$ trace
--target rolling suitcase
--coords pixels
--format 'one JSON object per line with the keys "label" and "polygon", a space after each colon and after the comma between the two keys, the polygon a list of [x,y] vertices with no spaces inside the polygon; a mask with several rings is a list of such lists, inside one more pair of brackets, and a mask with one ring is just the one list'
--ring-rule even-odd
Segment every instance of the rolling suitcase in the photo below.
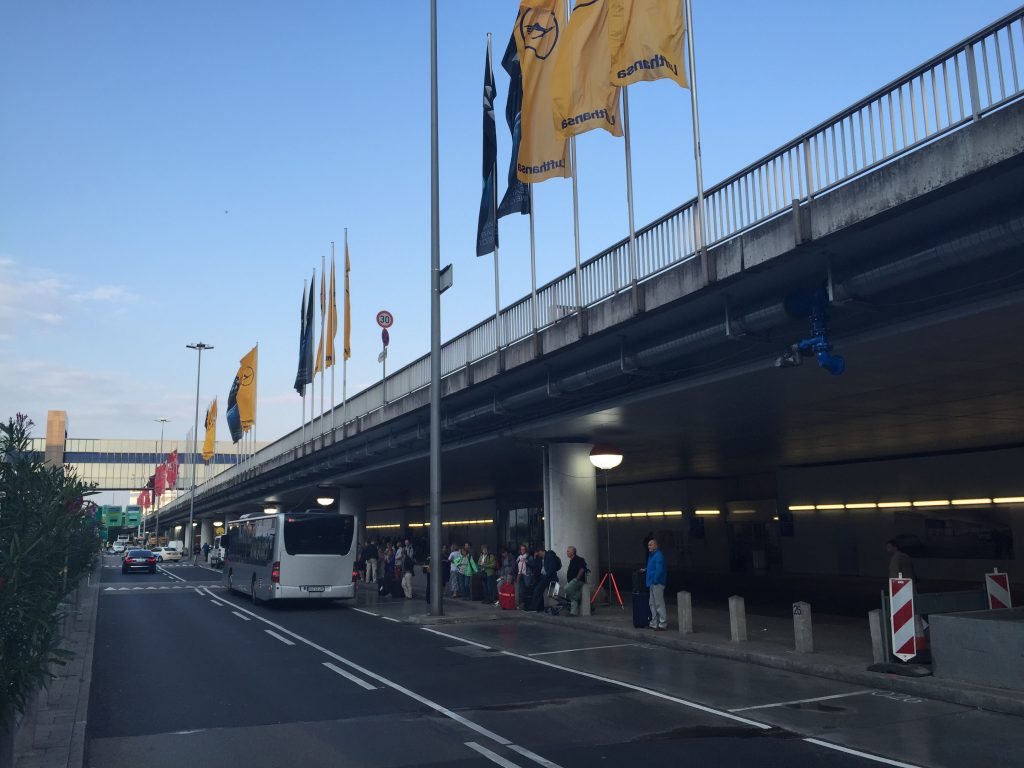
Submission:
{"label": "rolling suitcase", "polygon": [[643,628],[650,625],[652,617],[647,596],[644,592],[632,592],[633,618],[633,626],[636,628]]}
{"label": "rolling suitcase", "polygon": [[502,584],[499,590],[499,599],[500,607],[504,610],[514,610],[516,606],[515,586],[510,581]]}

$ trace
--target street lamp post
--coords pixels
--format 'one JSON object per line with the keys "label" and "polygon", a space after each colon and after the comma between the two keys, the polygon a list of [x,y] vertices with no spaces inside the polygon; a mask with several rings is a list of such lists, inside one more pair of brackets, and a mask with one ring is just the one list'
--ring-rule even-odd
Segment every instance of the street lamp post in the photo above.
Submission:
{"label": "street lamp post", "polygon": [[[161,433],[158,454],[158,460],[163,454],[164,428],[170,420],[162,417],[154,420],[156,422],[161,423]],[[157,542],[159,545],[159,526],[160,516],[159,512],[160,508],[159,501],[154,499],[156,519],[155,522],[155,533]]]}
{"label": "street lamp post", "polygon": [[608,444],[596,444],[590,453],[589,459],[593,466],[602,471],[604,481],[606,542],[607,552],[607,569],[594,593],[598,592],[603,584],[608,583],[607,592],[609,605],[611,602],[611,592],[614,587],[621,607],[623,607],[612,568],[611,553],[608,478],[609,471],[620,465],[623,458],[621,451],[615,447]]}
{"label": "street lamp post", "polygon": [[203,350],[212,350],[213,346],[200,342],[188,344],[187,348],[198,351],[197,368],[197,379],[194,422],[192,459],[192,472],[189,517],[189,522],[185,534],[188,557],[193,560],[193,538],[192,534],[194,517],[194,498],[196,486],[198,430],[199,393],[201,366],[201,358]]}

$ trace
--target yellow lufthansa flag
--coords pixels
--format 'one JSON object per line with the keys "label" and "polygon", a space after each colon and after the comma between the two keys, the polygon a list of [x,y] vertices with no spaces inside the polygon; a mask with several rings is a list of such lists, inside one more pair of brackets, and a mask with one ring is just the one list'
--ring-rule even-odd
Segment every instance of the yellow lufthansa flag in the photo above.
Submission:
{"label": "yellow lufthansa flag", "polygon": [[682,2],[668,2],[664,0],[608,0],[608,30],[611,58],[610,83],[617,86],[625,86],[636,82],[670,78],[684,88],[688,87],[684,59],[685,22]]}
{"label": "yellow lufthansa flag", "polygon": [[521,115],[521,136],[517,164],[517,178],[524,183],[536,183],[552,178],[566,178],[570,176],[567,142],[554,131],[551,119],[552,83],[556,54],[565,32],[565,0],[522,0],[514,33],[521,68],[523,92]]}
{"label": "yellow lufthansa flag", "polygon": [[332,251],[332,257],[329,287],[329,305],[326,318],[326,325],[327,325],[326,336],[325,367],[331,367],[335,365],[335,341],[337,334],[337,316],[336,293],[335,264]]}
{"label": "yellow lufthansa flag", "polygon": [[348,360],[351,356],[350,329],[350,303],[349,280],[350,265],[348,244],[346,235],[345,258],[344,295],[344,325],[343,348],[343,359]]}
{"label": "yellow lufthansa flag", "polygon": [[239,383],[236,399],[240,422],[243,432],[247,432],[255,425],[256,415],[258,345],[254,346],[240,361],[240,366],[236,375]]}
{"label": "yellow lufthansa flag", "polygon": [[566,38],[558,52],[552,88],[552,105],[555,131],[562,137],[577,135],[601,127],[614,136],[622,136],[623,132],[619,110],[619,89],[608,81],[608,68],[611,58],[608,33],[608,0],[577,0],[569,21]]}
{"label": "yellow lufthansa flag", "polygon": [[321,323],[321,331],[315,361],[314,373],[320,373],[324,371],[324,344],[325,334],[324,321],[326,310],[326,296],[325,275],[322,269],[321,276],[320,301],[322,322]]}
{"label": "yellow lufthansa flag", "polygon": [[203,460],[209,462],[213,457],[215,452],[216,432],[217,410],[217,400],[215,397],[207,410],[204,424],[206,429],[202,453]]}

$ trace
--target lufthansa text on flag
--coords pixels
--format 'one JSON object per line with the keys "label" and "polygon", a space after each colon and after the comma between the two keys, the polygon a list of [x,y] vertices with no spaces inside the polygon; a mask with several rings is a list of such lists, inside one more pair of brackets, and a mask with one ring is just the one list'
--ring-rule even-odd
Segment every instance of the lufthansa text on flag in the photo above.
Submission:
{"label": "lufthansa text on flag", "polygon": [[609,83],[608,72],[610,57],[608,34],[608,0],[578,0],[570,18],[565,42],[559,49],[554,74],[552,97],[554,130],[562,137],[577,135],[596,128],[602,128],[615,136],[622,136],[623,132],[619,110],[619,89]]}
{"label": "lufthansa text on flag", "polygon": [[609,8],[608,33],[611,57],[609,82],[613,85],[624,86],[637,82],[669,78],[684,88],[688,87],[684,61],[685,24],[682,3],[662,0],[607,0]]}

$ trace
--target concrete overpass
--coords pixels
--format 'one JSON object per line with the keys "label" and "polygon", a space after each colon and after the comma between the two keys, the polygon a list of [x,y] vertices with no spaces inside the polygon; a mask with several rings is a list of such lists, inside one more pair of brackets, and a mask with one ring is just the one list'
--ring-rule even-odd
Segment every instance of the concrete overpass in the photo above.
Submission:
{"label": "concrete overpass", "polygon": [[[967,506],[952,500],[987,499],[990,507],[1009,507],[1009,530],[1024,538],[1019,502],[996,504],[991,500],[1024,497],[1024,485],[1010,470],[1024,442],[1024,377],[1012,361],[1023,327],[1024,271],[1019,258],[1024,237],[1024,74],[1006,42],[1022,26],[1019,10],[891,83],[707,191],[707,249],[695,249],[695,200],[639,231],[633,252],[625,239],[585,262],[579,277],[570,272],[503,311],[498,334],[493,317],[446,344],[443,351],[443,482],[445,505],[537,507],[547,510],[547,541],[559,506],[585,507],[591,520],[597,504],[593,470],[579,456],[592,442],[615,442],[627,458],[610,478],[609,510],[681,511],[684,522],[702,505],[724,514],[746,513],[783,527],[800,507],[872,503],[876,526],[862,535],[875,538],[901,523],[877,504],[943,500],[961,523]],[[369,522],[422,523],[428,494],[428,357],[389,376],[386,403],[379,384],[353,397],[315,438],[298,430],[259,452],[246,467],[231,468],[201,486],[195,499],[197,515],[207,519],[257,510],[266,504],[308,505],[322,484],[346,490]],[[812,335],[796,306],[820,290],[828,299],[830,341],[848,363],[844,376],[830,376],[810,358],[796,368],[775,367],[793,343]],[[831,466],[875,468],[847,471],[843,489],[816,481]],[[188,518],[187,498],[163,510],[170,524]],[[838,553],[862,574],[865,554]],[[859,522],[844,518],[834,530],[859,530]],[[900,478],[886,459],[911,463]],[[597,551],[596,531],[589,531],[585,550]],[[1003,567],[1019,568],[1011,554]]]}

